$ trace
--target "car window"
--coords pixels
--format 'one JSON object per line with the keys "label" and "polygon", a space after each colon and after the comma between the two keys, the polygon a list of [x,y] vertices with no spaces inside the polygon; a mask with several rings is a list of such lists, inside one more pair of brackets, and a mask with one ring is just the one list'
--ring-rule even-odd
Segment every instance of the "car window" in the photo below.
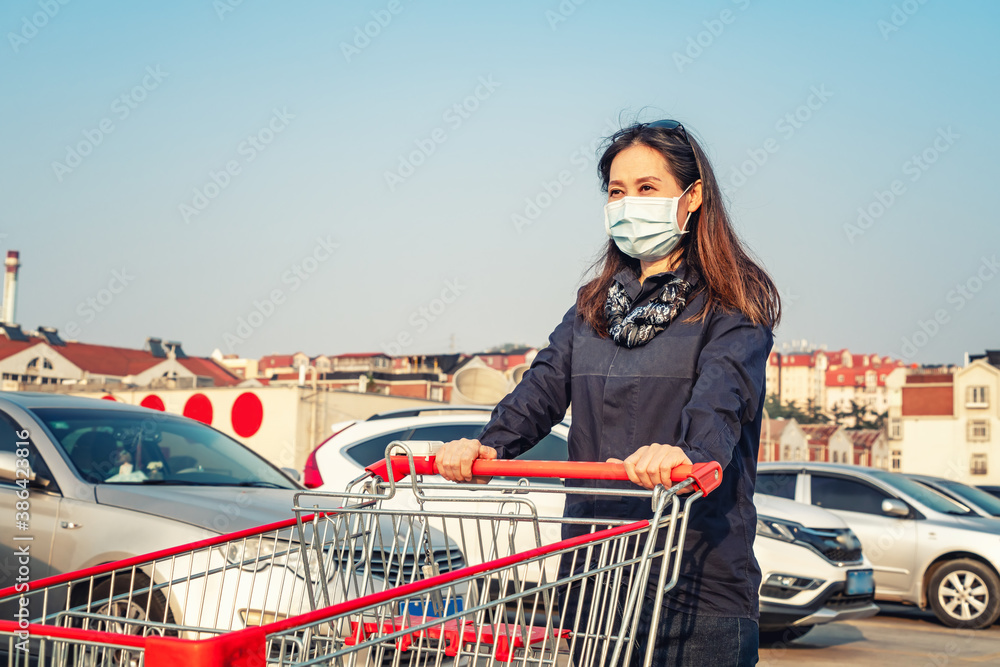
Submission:
{"label": "car window", "polygon": [[413,438],[408,437],[413,430],[412,427],[375,436],[347,448],[345,452],[347,456],[362,466],[366,467],[385,458],[385,449],[392,442],[396,440],[409,440]]}
{"label": "car window", "polygon": [[464,438],[469,439],[474,439],[478,437],[484,425],[479,423],[471,424],[447,424],[419,427],[415,429],[408,439],[419,441],[436,441],[447,442]]}
{"label": "car window", "polygon": [[978,488],[964,484],[960,482],[949,480],[935,480],[937,484],[947,491],[949,491],[962,500],[970,502],[985,511],[994,516],[1000,517],[1000,499]]}
{"label": "car window", "polygon": [[[14,419],[5,413],[0,412],[0,451],[15,453],[17,449],[26,447],[23,443],[27,442],[28,460],[32,470],[36,475],[52,481],[53,477],[33,443],[30,436],[26,439],[19,438],[17,434],[24,430]],[[53,484],[49,490],[55,490]]]}
{"label": "car window", "polygon": [[[552,432],[532,447],[515,458],[522,461],[568,461],[568,445],[566,439],[553,433]],[[532,484],[547,484],[562,485],[562,480],[555,478],[528,478]],[[514,483],[521,477],[496,477],[504,483]]]}
{"label": "car window", "polygon": [[568,461],[568,445],[566,439],[556,434],[550,433],[533,447],[524,452],[516,458],[519,460],[532,461]]}
{"label": "car window", "polygon": [[906,494],[918,502],[937,512],[955,515],[970,515],[975,514],[971,509],[939,492],[901,474],[871,469],[870,474],[886,484]]}
{"label": "car window", "polygon": [[811,504],[827,509],[850,511],[870,514],[883,515],[882,506],[882,500],[893,498],[891,496],[865,483],[841,478],[818,475],[814,473],[811,477]]}
{"label": "car window", "polygon": [[795,495],[797,476],[797,472],[758,472],[755,490],[758,493],[785,498],[791,500],[795,500]]}
{"label": "car window", "polygon": [[216,486],[264,486],[291,489],[297,488],[286,476],[253,451],[226,435],[194,420],[158,413],[151,416],[132,410],[37,408],[32,411],[45,425],[68,457],[82,479],[95,484],[158,484]]}

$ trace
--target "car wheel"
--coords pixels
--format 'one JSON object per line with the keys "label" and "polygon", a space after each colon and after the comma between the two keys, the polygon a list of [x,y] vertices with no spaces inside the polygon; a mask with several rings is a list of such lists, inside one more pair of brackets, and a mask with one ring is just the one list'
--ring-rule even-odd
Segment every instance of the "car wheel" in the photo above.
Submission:
{"label": "car wheel", "polygon": [[960,559],[946,563],[935,571],[930,581],[928,595],[931,606],[938,619],[947,627],[978,629],[992,625],[1000,615],[1000,581],[995,573],[987,566],[977,561],[966,559]]}
{"label": "car wheel", "polygon": [[[172,614],[168,614],[165,596],[159,591],[152,591],[152,598],[149,591],[150,581],[144,574],[136,573],[133,581],[130,575],[115,576],[113,584],[110,578],[96,586],[93,591],[91,608],[92,612],[103,618],[91,622],[91,629],[121,634],[141,635],[154,634],[176,635],[176,631],[166,631],[146,625],[144,622],[173,624]],[[138,592],[132,595],[127,595],[130,589]]]}
{"label": "car wheel", "polygon": [[795,626],[774,630],[759,630],[759,641],[760,645],[781,645],[795,640],[802,637],[811,630],[814,626],[809,625],[805,626]]}

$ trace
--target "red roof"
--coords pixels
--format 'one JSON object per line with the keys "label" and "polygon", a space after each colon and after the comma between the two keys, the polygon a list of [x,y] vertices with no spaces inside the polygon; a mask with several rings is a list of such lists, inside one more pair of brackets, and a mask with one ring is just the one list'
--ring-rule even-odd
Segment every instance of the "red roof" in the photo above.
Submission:
{"label": "red roof", "polygon": [[125,376],[138,374],[164,361],[164,359],[155,357],[148,350],[142,350],[81,343],[67,343],[65,347],[56,348],[57,352],[83,370],[95,375]]}
{"label": "red roof", "polygon": [[857,430],[848,430],[847,433],[853,442],[854,446],[869,449],[875,444],[882,432],[876,429],[859,429]]}
{"label": "red roof", "polygon": [[816,353],[813,353],[797,353],[784,355],[782,359],[782,366],[791,367],[815,367]]}
{"label": "red roof", "polygon": [[259,361],[259,369],[264,370],[279,367],[293,367],[293,355],[268,355],[263,357]]}
{"label": "red roof", "polygon": [[[64,346],[50,347],[40,338],[31,337],[29,341],[15,342],[0,337],[0,360],[36,345],[45,345],[45,349],[60,355],[82,370],[90,374],[120,377],[139,374],[165,361],[164,357],[154,357],[150,351],[146,350],[73,342],[67,342]],[[226,386],[238,383],[240,379],[210,359],[192,357],[178,360],[183,366],[197,375],[211,377],[217,386]]]}
{"label": "red roof", "polygon": [[237,384],[243,380],[213,360],[208,358],[190,357],[176,360],[187,369],[198,376],[209,377],[214,381],[215,386],[232,386]]}
{"label": "red roof", "polygon": [[0,336],[0,359],[4,359],[32,346],[44,342],[40,339],[32,338],[28,341],[24,342],[11,341],[4,336]]}
{"label": "red roof", "polygon": [[829,438],[841,427],[836,424],[805,424],[800,425],[803,431],[807,436],[809,444],[828,444]]}
{"label": "red roof", "polygon": [[825,385],[829,387],[845,386],[856,387],[861,387],[865,386],[865,370],[846,367],[840,367],[835,369],[826,371],[825,378]]}
{"label": "red roof", "polygon": [[771,442],[775,442],[779,440],[787,424],[790,423],[789,420],[783,419],[766,419],[763,423],[761,431],[762,438],[766,438],[769,433]]}
{"label": "red roof", "polygon": [[902,361],[893,360],[877,365],[861,366],[857,365],[853,367],[835,366],[825,372],[825,385],[829,387],[841,387],[848,386],[861,387],[866,385],[865,375],[869,372],[875,372],[877,386],[885,386],[885,382],[889,374],[896,368],[903,366]]}

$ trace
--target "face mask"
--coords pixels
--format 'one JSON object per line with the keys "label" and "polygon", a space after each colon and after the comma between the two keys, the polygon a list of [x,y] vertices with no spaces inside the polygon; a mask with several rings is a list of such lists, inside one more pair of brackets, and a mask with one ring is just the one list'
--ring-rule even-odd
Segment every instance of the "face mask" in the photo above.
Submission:
{"label": "face mask", "polygon": [[[604,205],[605,225],[608,236],[614,240],[618,248],[624,253],[636,259],[650,261],[667,256],[676,247],[685,231],[681,232],[677,219],[677,212],[679,201],[690,188],[690,184],[679,197],[674,198],[652,197],[624,197]],[[689,211],[685,224],[685,229],[691,214]]]}

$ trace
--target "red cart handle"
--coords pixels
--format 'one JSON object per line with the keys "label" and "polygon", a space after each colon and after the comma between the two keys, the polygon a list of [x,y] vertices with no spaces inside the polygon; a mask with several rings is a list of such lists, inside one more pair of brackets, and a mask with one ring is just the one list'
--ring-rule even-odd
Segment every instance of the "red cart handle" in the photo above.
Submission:
{"label": "red cart handle", "polygon": [[[478,476],[497,476],[628,481],[628,477],[623,463],[498,460],[479,459],[472,463],[472,474]],[[718,461],[676,466],[671,472],[671,481],[677,483],[691,478],[697,488],[707,495],[721,484],[722,472]],[[436,475],[436,457],[432,456],[414,456],[414,475]],[[391,456],[392,481],[397,482],[411,473],[407,456]],[[389,458],[366,467],[366,471],[385,480],[389,479]]]}

